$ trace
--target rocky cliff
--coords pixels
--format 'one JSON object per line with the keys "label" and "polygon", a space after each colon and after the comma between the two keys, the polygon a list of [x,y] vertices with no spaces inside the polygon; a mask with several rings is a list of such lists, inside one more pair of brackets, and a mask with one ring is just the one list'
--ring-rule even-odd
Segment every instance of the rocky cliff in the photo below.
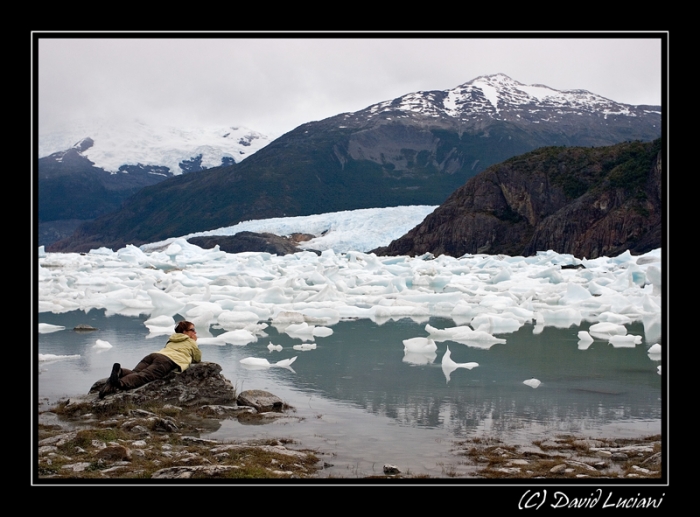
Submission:
{"label": "rocky cliff", "polygon": [[568,147],[546,147],[507,160],[489,168],[458,189],[418,226],[386,247],[373,250],[380,255],[416,255],[428,252],[456,256],[478,253],[520,255],[532,255],[541,250],[550,250],[590,258],[615,255],[629,249],[632,253],[643,253],[662,245],[662,168],[661,139],[650,143],[630,142],[600,148]]}

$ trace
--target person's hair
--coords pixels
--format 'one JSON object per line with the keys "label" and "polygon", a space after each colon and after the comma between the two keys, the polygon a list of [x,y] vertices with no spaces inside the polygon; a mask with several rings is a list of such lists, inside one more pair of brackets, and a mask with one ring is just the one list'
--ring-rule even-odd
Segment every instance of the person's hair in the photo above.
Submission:
{"label": "person's hair", "polygon": [[175,330],[176,333],[183,333],[188,330],[195,325],[189,321],[183,320],[176,325]]}

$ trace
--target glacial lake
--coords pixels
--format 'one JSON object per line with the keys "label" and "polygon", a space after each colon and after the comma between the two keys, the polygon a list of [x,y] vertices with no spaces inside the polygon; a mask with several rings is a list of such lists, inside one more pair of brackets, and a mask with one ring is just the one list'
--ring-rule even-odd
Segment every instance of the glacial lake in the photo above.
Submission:
{"label": "glacial lake", "polygon": [[[529,324],[512,333],[494,335],[507,341],[484,349],[450,341],[438,342],[434,357],[405,356],[402,340],[427,336],[426,323],[440,329],[456,326],[452,320],[433,317],[420,322],[407,318],[377,323],[367,319],[342,321],[332,326],[333,335],[315,338],[315,350],[297,351],[291,347],[303,343],[269,326],[265,331],[269,336],[243,346],[200,345],[204,360],[218,363],[238,390],[261,389],[275,393],[294,408],[287,417],[265,425],[249,425],[230,419],[201,436],[224,441],[264,438],[288,438],[297,441],[299,447],[317,450],[327,465],[320,475],[346,479],[381,474],[384,463],[396,465],[403,471],[445,478],[446,473],[467,474],[472,467],[461,465],[458,442],[477,437],[499,438],[506,443],[525,444],[563,434],[597,437],[633,438],[663,433],[662,376],[656,371],[661,361],[646,354],[652,342],[619,349],[598,338],[584,350],[578,344],[578,330],[587,330],[589,323],[567,328],[547,327],[537,334]],[[143,356],[162,347],[168,336],[147,337],[146,317],[106,316],[103,310],[40,314],[36,322],[66,326],[66,330],[38,335],[37,353],[71,357],[38,362],[38,397],[50,405],[63,397],[86,393],[95,381],[108,375],[115,361],[131,369]],[[271,363],[296,356],[295,362],[288,368],[248,369],[239,362],[246,357],[266,358]],[[440,362],[448,346],[456,363],[476,362],[479,366],[470,370],[459,368],[446,375]],[[645,336],[642,323],[627,324],[628,333]],[[88,324],[100,330],[89,332],[72,331],[77,324]],[[111,343],[112,349],[93,348],[98,339]],[[522,382],[534,377],[542,383],[535,389]],[[267,350],[269,342],[284,347],[280,352]],[[224,331],[211,328],[211,336]]]}

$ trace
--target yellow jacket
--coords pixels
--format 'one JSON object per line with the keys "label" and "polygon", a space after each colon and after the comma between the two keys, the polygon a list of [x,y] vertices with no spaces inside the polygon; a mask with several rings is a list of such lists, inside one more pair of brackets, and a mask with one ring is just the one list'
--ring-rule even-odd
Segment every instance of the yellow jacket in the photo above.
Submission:
{"label": "yellow jacket", "polygon": [[169,340],[165,347],[157,352],[170,358],[179,366],[181,371],[185,371],[189,367],[192,362],[196,363],[201,361],[201,352],[195,341],[185,334],[179,333],[174,333],[169,338]]}

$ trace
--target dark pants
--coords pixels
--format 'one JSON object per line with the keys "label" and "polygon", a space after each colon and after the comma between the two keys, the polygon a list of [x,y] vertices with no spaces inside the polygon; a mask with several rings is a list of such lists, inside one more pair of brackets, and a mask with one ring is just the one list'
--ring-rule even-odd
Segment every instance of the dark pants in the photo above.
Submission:
{"label": "dark pants", "polygon": [[133,389],[155,380],[165,377],[171,370],[180,369],[178,365],[166,356],[158,353],[152,353],[143,358],[133,370],[121,369],[120,374],[120,389]]}

